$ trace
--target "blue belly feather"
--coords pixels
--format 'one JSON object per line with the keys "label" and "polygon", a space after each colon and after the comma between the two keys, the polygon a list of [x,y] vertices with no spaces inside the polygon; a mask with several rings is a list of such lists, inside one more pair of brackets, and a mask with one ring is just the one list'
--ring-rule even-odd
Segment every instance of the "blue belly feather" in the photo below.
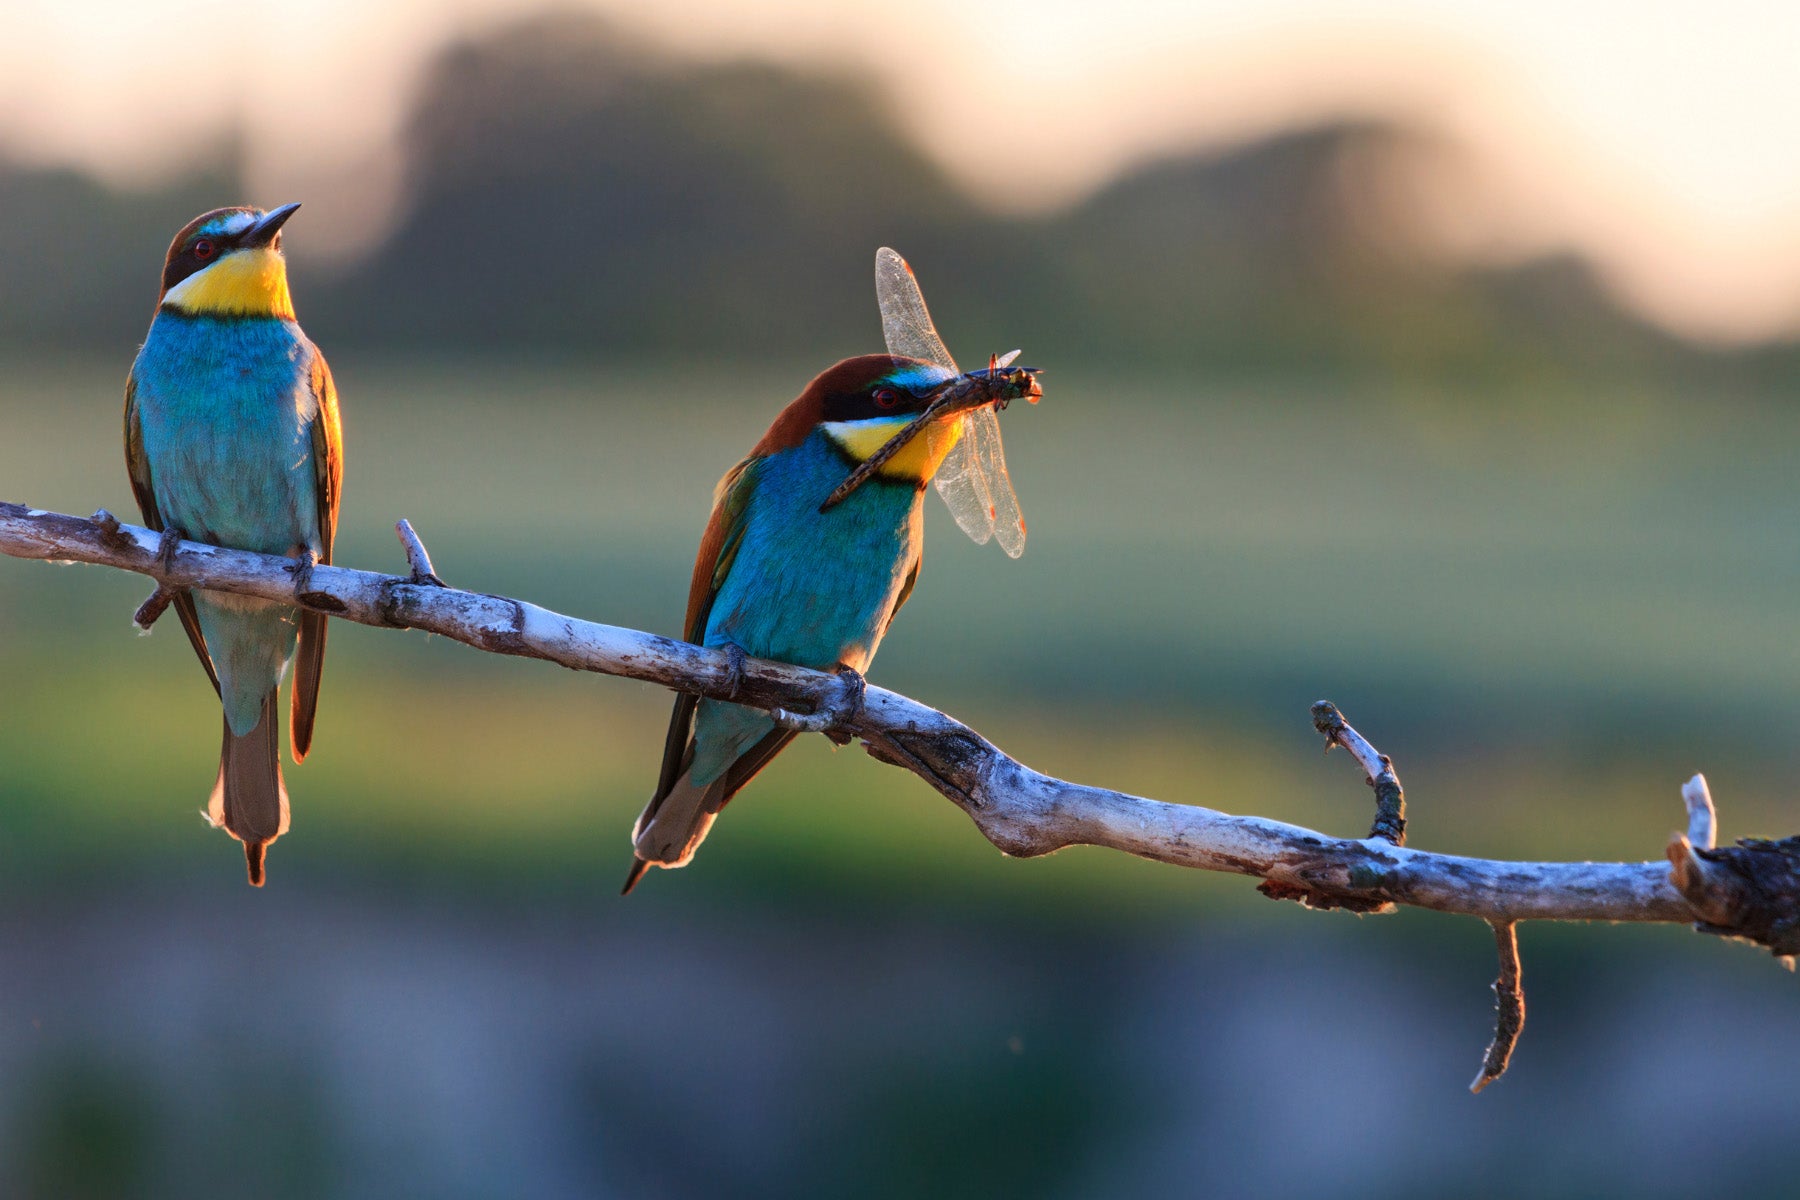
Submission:
{"label": "blue belly feather", "polygon": [[[302,546],[322,552],[312,438],[319,405],[310,385],[314,349],[294,321],[271,318],[221,319],[159,311],[133,369],[136,404],[157,507],[164,525],[181,529],[196,540],[283,556]],[[195,593],[197,615],[220,679],[227,719],[234,733],[242,737],[255,729],[265,694],[277,684],[296,646],[297,610],[290,606],[204,592]]]}
{"label": "blue belly feather", "polygon": [[[922,490],[914,484],[873,477],[830,511],[820,514],[819,505],[854,467],[817,429],[800,446],[778,452],[760,463],[741,546],[712,606],[702,642],[715,648],[733,642],[750,655],[821,669],[843,664],[865,672],[872,660],[894,605],[923,548]],[[718,778],[736,758],[776,727],[765,713],[727,703],[703,699],[696,714],[692,780],[702,787]]]}

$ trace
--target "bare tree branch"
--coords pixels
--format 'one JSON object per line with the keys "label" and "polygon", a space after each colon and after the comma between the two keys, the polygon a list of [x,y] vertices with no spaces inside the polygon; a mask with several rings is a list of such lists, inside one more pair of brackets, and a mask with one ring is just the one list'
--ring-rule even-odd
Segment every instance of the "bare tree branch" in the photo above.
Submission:
{"label": "bare tree branch", "polygon": [[[873,685],[843,732],[868,740],[881,758],[904,763],[963,808],[989,840],[1012,856],[1036,856],[1075,844],[1100,845],[1175,865],[1255,876],[1334,896],[1421,907],[1493,920],[1693,921],[1696,913],[1672,884],[1666,863],[1501,862],[1422,852],[1376,839],[1343,839],[1265,818],[1160,802],[1052,778],[1018,763],[949,715]],[[95,521],[0,503],[0,549],[12,556],[110,565],[152,577],[170,588],[208,588],[290,603],[367,625],[424,630],[493,653],[538,658],[575,669],[633,678],[721,699],[731,698],[727,654],[643,632],[582,621],[517,600],[336,566],[316,566],[298,593],[290,560],[182,541],[165,568],[157,559],[158,534],[127,524],[110,531]],[[736,701],[757,707],[809,713],[832,707],[843,687],[836,675],[748,658]]]}
{"label": "bare tree branch", "polygon": [[840,741],[860,737],[875,758],[910,769],[962,808],[988,840],[1008,855],[1030,857],[1080,843],[1106,847],[1160,862],[1260,878],[1266,895],[1372,914],[1405,905],[1476,917],[1493,924],[1501,951],[1499,1028],[1480,1085],[1502,1071],[1524,1013],[1513,925],[1526,919],[1699,923],[1703,930],[1749,939],[1783,956],[1800,952],[1800,838],[1713,850],[1711,805],[1688,793],[1689,832],[1667,845],[1668,862],[1508,862],[1429,853],[1404,846],[1404,798],[1394,766],[1324,701],[1314,709],[1315,723],[1328,742],[1350,750],[1378,795],[1375,829],[1368,839],[1338,838],[1282,822],[1189,804],[1171,804],[1053,778],[1019,763],[950,715],[873,685],[857,696],[840,676],[758,659],[745,659],[738,678],[726,653],[638,631],[578,620],[519,600],[449,588],[438,581],[422,544],[404,520],[396,527],[409,558],[409,577],[320,565],[301,571],[289,560],[184,541],[159,556],[159,535],[99,513],[91,520],[0,503],[0,551],[17,557],[88,562],[145,574],[166,589],[203,588],[286,602],[366,625],[424,630],[494,653],[528,657],[763,708],[794,727],[817,730]]}

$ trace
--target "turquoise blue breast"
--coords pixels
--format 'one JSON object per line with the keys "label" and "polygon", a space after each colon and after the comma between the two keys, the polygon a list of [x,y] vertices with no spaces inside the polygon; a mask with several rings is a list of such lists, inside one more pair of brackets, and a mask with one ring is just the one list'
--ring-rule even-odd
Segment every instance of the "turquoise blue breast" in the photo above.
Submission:
{"label": "turquoise blue breast", "polygon": [[704,638],[708,646],[733,641],[751,655],[825,669],[842,662],[864,671],[872,658],[903,583],[919,556],[922,539],[921,489],[909,483],[873,478],[826,514],[818,507],[854,466],[821,432],[816,430],[800,446],[774,454],[761,463],[741,545],[732,568],[714,600]]}
{"label": "turquoise blue breast", "polygon": [[[301,545],[321,551],[312,433],[319,407],[310,385],[313,349],[295,322],[269,318],[221,319],[160,312],[132,369],[134,395],[157,508],[164,524],[211,543],[285,556]],[[226,719],[235,735],[246,736],[256,728],[265,696],[276,685],[295,649],[297,611],[290,606],[201,591],[194,596],[197,616],[219,678]]]}
{"label": "turquoise blue breast", "polygon": [[203,541],[282,555],[299,543],[320,550],[311,430],[319,411],[309,383],[314,350],[295,322],[275,319],[224,319],[159,312],[133,368],[133,379],[146,456],[163,521]]}
{"label": "turquoise blue breast", "polygon": [[[742,544],[711,609],[703,641],[708,647],[733,642],[751,655],[827,670],[840,662],[866,672],[906,578],[918,560],[922,545],[922,489],[874,477],[826,514],[818,507],[854,467],[818,430],[799,446],[773,455],[761,462]],[[776,727],[762,711],[708,699],[698,705],[691,777],[701,787],[718,778],[737,758]]]}

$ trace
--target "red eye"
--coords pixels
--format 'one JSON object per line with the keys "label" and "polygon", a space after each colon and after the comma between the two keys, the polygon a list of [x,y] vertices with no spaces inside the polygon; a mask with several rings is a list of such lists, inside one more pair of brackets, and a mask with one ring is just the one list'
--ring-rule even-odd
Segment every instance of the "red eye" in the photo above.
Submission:
{"label": "red eye", "polygon": [[900,401],[899,391],[891,387],[882,387],[873,392],[873,400],[880,408],[887,409],[894,408]]}
{"label": "red eye", "polygon": [[195,242],[191,248],[194,256],[201,261],[209,260],[216,253],[216,246],[211,240],[203,238]]}

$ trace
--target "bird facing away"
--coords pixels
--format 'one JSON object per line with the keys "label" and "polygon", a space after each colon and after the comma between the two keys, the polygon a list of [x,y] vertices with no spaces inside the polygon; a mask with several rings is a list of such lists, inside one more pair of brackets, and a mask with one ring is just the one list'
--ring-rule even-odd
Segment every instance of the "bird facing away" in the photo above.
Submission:
{"label": "bird facing away", "polygon": [[[685,626],[689,642],[817,669],[862,673],[916,582],[922,555],[924,489],[961,434],[968,409],[945,411],[839,503],[822,512],[820,507],[855,467],[871,458],[959,378],[956,372],[924,360],[869,354],[843,361],[817,376],[777,418],[747,457],[721,479],[694,566]],[[668,868],[686,866],[722,807],[796,736],[760,710],[683,694],[675,700],[658,787],[633,830],[635,860],[623,890],[629,892],[650,865]]]}
{"label": "bird facing away", "polygon": [[[324,359],[295,321],[279,231],[299,205],[268,210],[223,207],[196,218],[177,234],[166,255],[156,312],[126,383],[124,420],[126,460],[133,489],[147,526],[164,534],[165,553],[181,538],[313,562],[331,562],[342,471],[341,432],[334,384]],[[279,765],[277,690],[290,661],[299,658],[291,700],[290,747],[297,764],[310,749],[326,641],[326,618],[290,605],[217,592],[182,590],[172,604],[223,706],[224,727],[220,766],[206,809],[208,819],[244,845],[250,883],[262,885],[265,848],[289,828],[289,804]]]}

